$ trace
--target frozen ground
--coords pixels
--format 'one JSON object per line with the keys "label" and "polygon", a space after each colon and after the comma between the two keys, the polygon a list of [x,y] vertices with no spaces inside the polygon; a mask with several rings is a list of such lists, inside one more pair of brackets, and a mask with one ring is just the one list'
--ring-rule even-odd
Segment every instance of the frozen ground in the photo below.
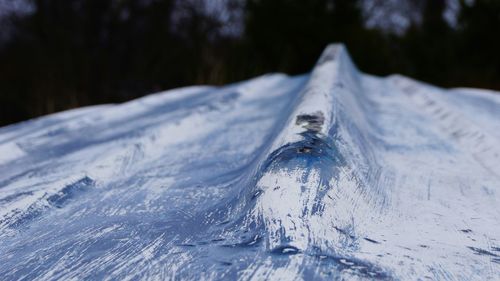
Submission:
{"label": "frozen ground", "polygon": [[412,280],[500,280],[500,94],[481,90],[459,89],[445,90],[399,76],[380,78],[358,73],[342,45],[331,45],[325,52],[311,73],[303,76],[268,75],[225,87],[192,87],[156,94],[124,104],[98,106],[69,111],[0,129],[0,280],[135,279],[186,279],[299,280],[366,279],[370,278]]}

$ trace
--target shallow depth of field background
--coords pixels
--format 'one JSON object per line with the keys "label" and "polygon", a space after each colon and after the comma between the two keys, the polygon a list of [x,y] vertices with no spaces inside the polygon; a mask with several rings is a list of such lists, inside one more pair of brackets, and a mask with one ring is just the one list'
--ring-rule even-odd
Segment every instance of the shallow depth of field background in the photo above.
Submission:
{"label": "shallow depth of field background", "polygon": [[325,46],[332,42],[345,42],[356,64],[362,71],[378,75],[399,73],[444,87],[465,86],[500,90],[500,1],[495,0],[297,0],[36,0],[0,0],[0,126],[59,111],[93,104],[122,102],[154,92],[194,84],[226,84],[269,72],[304,73],[311,69]]}

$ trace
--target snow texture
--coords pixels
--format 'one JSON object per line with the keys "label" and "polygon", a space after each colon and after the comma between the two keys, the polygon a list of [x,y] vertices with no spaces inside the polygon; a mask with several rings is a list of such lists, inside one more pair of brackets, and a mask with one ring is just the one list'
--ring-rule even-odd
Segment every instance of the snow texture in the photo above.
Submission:
{"label": "snow texture", "polygon": [[485,90],[459,89],[445,90],[397,75],[381,78],[359,73],[342,45],[330,45],[310,74],[292,77],[274,74],[223,87],[190,87],[152,95],[123,104],[90,107],[60,113],[0,129],[0,280],[68,280],[72,279],[111,280],[345,280],[383,279],[395,280],[500,280],[500,95]]}

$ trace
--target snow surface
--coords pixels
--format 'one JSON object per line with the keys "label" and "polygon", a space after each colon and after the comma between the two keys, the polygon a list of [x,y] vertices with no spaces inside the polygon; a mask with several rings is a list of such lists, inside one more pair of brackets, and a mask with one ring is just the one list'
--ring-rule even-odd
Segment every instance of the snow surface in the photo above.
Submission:
{"label": "snow surface", "polygon": [[108,105],[77,109],[6,127],[0,129],[0,280],[108,279],[187,280],[239,279],[244,280],[354,280],[371,278],[405,280],[500,280],[500,97],[499,93],[470,89],[445,90],[397,75],[381,78],[359,73],[342,45],[328,47],[310,74],[292,77],[274,74],[223,87],[190,87],[152,95],[120,105]]}

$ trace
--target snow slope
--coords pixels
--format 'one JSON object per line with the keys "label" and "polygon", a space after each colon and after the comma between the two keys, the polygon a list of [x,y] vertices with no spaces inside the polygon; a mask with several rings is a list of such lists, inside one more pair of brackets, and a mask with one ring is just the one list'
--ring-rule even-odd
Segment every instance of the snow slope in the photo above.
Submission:
{"label": "snow slope", "polygon": [[353,280],[374,278],[393,280],[498,280],[500,276],[500,94],[483,90],[465,89],[445,90],[397,75],[381,78],[359,73],[342,45],[330,45],[310,74],[293,77],[274,74],[223,87],[190,87],[152,95],[125,104],[96,106],[64,112],[0,129],[0,280],[108,279],[201,280],[239,279],[244,280]]}

